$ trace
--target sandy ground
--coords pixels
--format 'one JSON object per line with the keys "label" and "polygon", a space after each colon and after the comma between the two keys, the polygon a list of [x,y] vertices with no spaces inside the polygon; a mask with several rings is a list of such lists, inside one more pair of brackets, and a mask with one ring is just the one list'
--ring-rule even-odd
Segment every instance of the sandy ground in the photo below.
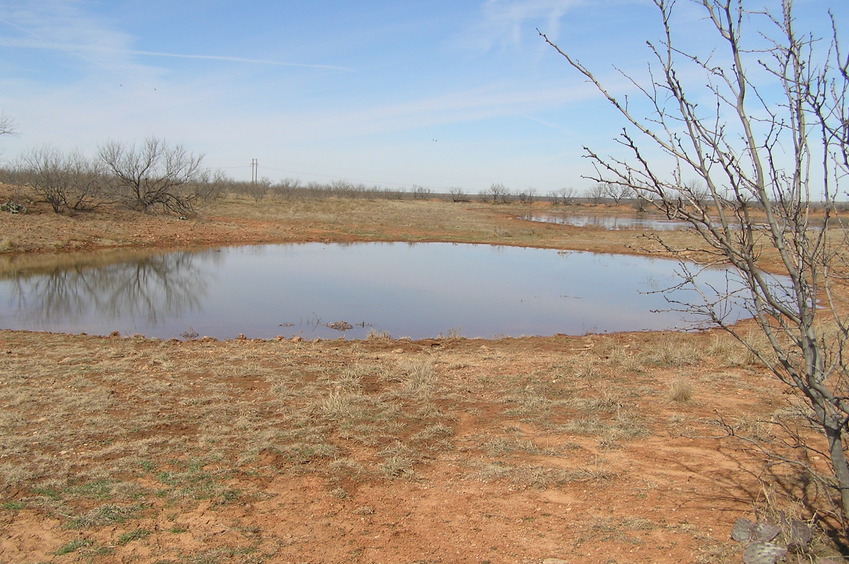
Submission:
{"label": "sandy ground", "polygon": [[[538,337],[490,341],[450,338],[416,341],[373,338],[362,341],[233,340],[162,341],[126,336],[105,337],[0,331],[0,562],[382,562],[558,562],[740,562],[741,547],[728,537],[735,519],[780,509],[803,516],[798,483],[741,441],[727,436],[718,419],[760,434],[769,432],[760,422],[788,404],[780,387],[724,335],[657,333]],[[3,270],[48,259],[45,252],[116,246],[188,246],[305,240],[355,240],[367,237],[328,222],[216,214],[214,209],[202,217],[185,220],[113,211],[73,218],[44,213],[0,214]],[[517,240],[538,236],[546,246],[613,249],[613,240],[560,226],[519,226],[507,215],[482,212],[495,227],[482,231]],[[418,234],[415,220],[399,226],[388,219],[379,231],[386,238],[448,239],[449,226]]]}

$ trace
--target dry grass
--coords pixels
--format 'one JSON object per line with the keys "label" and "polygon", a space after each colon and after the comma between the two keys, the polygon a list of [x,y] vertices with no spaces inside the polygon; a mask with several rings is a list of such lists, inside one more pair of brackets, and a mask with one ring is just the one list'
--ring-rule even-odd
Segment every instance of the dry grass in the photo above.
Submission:
{"label": "dry grass", "polygon": [[[0,524],[53,533],[28,560],[207,562],[342,561],[417,561],[430,549],[444,556],[459,547],[477,561],[538,561],[558,553],[586,561],[735,561],[740,558],[725,529],[751,506],[761,458],[717,440],[716,412],[733,411],[742,430],[770,439],[760,423],[781,408],[781,396],[745,349],[725,335],[668,333],[508,339],[483,343],[450,335],[422,342],[394,341],[378,334],[359,342],[172,341],[0,332]],[[641,242],[637,233],[592,231],[518,222],[514,206],[378,200],[252,201],[233,198],[213,204],[192,221],[105,214],[77,218],[29,217],[40,221],[38,238],[26,236],[20,218],[11,219],[3,243],[13,248],[47,249],[106,244],[133,245],[204,244],[312,240],[460,241],[634,253]],[[44,256],[0,256],[0,272],[45,265]],[[695,245],[686,233],[674,234],[680,244]],[[385,553],[368,553],[377,543]]]}
{"label": "dry grass", "polygon": [[[69,251],[119,247],[136,252],[138,247],[174,247],[317,241],[385,241],[482,243],[606,252],[641,253],[650,244],[640,232],[591,230],[516,220],[530,209],[545,209],[548,204],[522,205],[495,205],[476,202],[458,203],[434,200],[350,199],[339,198],[311,199],[268,197],[258,204],[251,198],[238,195],[226,195],[221,199],[202,205],[197,216],[185,222],[166,216],[152,216],[107,206],[97,212],[70,217],[58,215],[36,206],[26,215],[8,216],[2,241],[5,248],[19,253],[29,251]],[[23,268],[37,268],[53,260],[37,256],[0,254],[0,272],[11,272]],[[675,243],[690,248],[698,247],[698,239],[686,231],[668,233]],[[560,208],[565,213],[596,213],[593,207]],[[631,214],[632,210],[622,209],[614,212]],[[0,199],[5,188],[0,184]]]}
{"label": "dry grass", "polygon": [[[60,521],[64,534],[49,550],[84,556],[108,549],[111,554],[150,542],[168,542],[151,527],[151,511],[182,513],[203,506],[225,513],[275,496],[264,485],[280,478],[314,477],[327,498],[356,504],[361,487],[390,483],[435,489],[445,478],[441,468],[451,468],[452,487],[469,488],[472,482],[500,492],[563,492],[575,487],[614,492],[630,491],[634,476],[621,461],[634,458],[648,443],[653,457],[662,443],[717,433],[710,419],[721,395],[686,401],[699,378],[709,378],[712,391],[726,388],[752,394],[753,386],[728,371],[725,359],[702,355],[699,367],[689,364],[687,379],[669,380],[667,369],[651,369],[647,351],[661,348],[666,335],[641,335],[639,343],[627,337],[598,337],[596,347],[610,352],[629,343],[628,354],[605,354],[595,359],[592,378],[573,370],[587,361],[579,338],[523,339],[480,345],[464,339],[445,340],[440,346],[375,339],[359,342],[164,342],[133,338],[76,337],[5,332],[7,354],[0,356],[0,404],[3,512],[8,520],[25,511]],[[603,527],[581,529],[586,542],[620,543],[623,538],[649,540],[656,528],[634,525],[651,521],[640,502]],[[666,484],[662,464],[654,478],[643,471],[640,479]],[[695,336],[692,349],[704,349],[714,336]],[[686,404],[686,422],[675,409]],[[265,555],[281,550],[264,543]],[[251,544],[231,546],[236,552]]]}
{"label": "dry grass", "polygon": [[653,365],[659,367],[672,367],[689,366],[694,365],[700,362],[704,356],[704,351],[695,343],[691,339],[687,339],[685,335],[670,334],[666,334],[667,338],[660,342],[658,346],[650,350],[644,351],[641,355],[644,363]]}
{"label": "dry grass", "polygon": [[668,398],[672,401],[678,403],[689,403],[693,397],[693,387],[691,381],[685,378],[676,378],[671,384],[668,394]]}

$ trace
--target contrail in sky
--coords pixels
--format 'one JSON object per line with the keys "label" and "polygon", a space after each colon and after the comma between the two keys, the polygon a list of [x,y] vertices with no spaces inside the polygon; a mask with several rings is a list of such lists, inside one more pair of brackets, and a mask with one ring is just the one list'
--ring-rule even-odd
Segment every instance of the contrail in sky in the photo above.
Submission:
{"label": "contrail in sky", "polygon": [[254,64],[297,67],[314,68],[344,71],[354,71],[350,68],[332,65],[300,63],[286,62],[238,57],[214,55],[202,55],[180,54],[160,52],[135,50],[126,50],[122,52],[133,54],[147,56],[178,58],[210,60],[247,63]]}
{"label": "contrail in sky", "polygon": [[88,52],[114,53],[158,57],[219,61],[251,64],[323,69],[350,72],[354,69],[333,65],[288,62],[221,55],[195,55],[115,48],[101,47],[94,45],[80,45],[70,46],[61,44],[46,38],[32,31],[4,18],[0,18],[0,22],[4,23],[42,42],[42,46],[30,45],[35,48],[51,48],[61,50],[86,60],[101,67],[108,68],[102,63],[86,57],[83,53]]}

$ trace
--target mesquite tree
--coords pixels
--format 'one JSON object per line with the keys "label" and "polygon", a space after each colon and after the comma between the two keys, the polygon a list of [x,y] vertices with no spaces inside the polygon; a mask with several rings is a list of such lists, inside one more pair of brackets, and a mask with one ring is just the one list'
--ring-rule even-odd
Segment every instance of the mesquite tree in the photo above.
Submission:
{"label": "mesquite tree", "polygon": [[171,212],[183,214],[193,212],[194,201],[199,197],[198,184],[205,179],[201,164],[204,156],[191,154],[181,146],[171,146],[161,139],[149,137],[140,147],[128,146],[118,142],[112,141],[100,146],[99,157],[113,178],[114,186],[117,196],[129,206],[146,212],[158,207]]}
{"label": "mesquite tree", "polygon": [[18,167],[19,177],[28,185],[45,201],[51,205],[55,214],[68,210],[91,210],[99,205],[107,184],[107,177],[100,161],[88,159],[78,152],[64,154],[54,147],[47,146],[31,151],[22,156]]}
{"label": "mesquite tree", "polygon": [[[847,456],[849,404],[847,285],[847,236],[839,214],[839,197],[845,197],[849,162],[849,114],[845,105],[849,81],[849,57],[841,50],[839,29],[832,14],[829,36],[822,38],[796,31],[792,0],[782,0],[779,12],[746,12],[742,0],[688,0],[703,12],[700,22],[709,27],[716,42],[701,49],[684,48],[688,35],[675,27],[675,0],[654,0],[662,26],[659,40],[647,43],[650,63],[644,79],[622,72],[633,98],[617,93],[575,57],[539,34],[576,70],[597,87],[626,125],[617,139],[624,156],[605,156],[585,147],[585,155],[594,165],[593,180],[633,188],[637,195],[673,216],[688,221],[702,238],[715,262],[730,263],[741,276],[745,301],[769,347],[759,346],[726,316],[728,299],[711,299],[706,291],[698,308],[743,343],[801,402],[806,416],[825,441],[807,441],[799,447],[820,452],[830,463],[830,471],[820,472],[801,458],[784,459],[805,469],[830,488],[844,526],[849,515],[849,463]],[[699,289],[695,273],[686,270],[683,280]],[[775,273],[787,277],[776,283]]]}

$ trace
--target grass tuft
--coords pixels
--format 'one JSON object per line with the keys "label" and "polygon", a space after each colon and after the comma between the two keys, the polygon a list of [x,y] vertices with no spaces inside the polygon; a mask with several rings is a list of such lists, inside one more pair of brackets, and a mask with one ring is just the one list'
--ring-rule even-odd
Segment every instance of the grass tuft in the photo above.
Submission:
{"label": "grass tuft", "polygon": [[101,526],[123,522],[137,514],[141,509],[139,505],[123,506],[109,504],[94,508],[80,515],[71,518],[67,525],[71,528],[78,529],[84,529],[96,526]]}
{"label": "grass tuft", "polygon": [[146,529],[138,528],[131,531],[126,532],[119,535],[116,541],[118,545],[125,545],[129,543],[146,537],[152,533]]}
{"label": "grass tuft", "polygon": [[676,403],[688,403],[692,401],[693,391],[692,384],[689,379],[683,378],[677,378],[671,383],[667,398]]}
{"label": "grass tuft", "polygon": [[53,553],[56,556],[60,556],[68,554],[75,552],[81,548],[83,548],[92,544],[91,540],[83,539],[75,539],[70,541],[58,549]]}

